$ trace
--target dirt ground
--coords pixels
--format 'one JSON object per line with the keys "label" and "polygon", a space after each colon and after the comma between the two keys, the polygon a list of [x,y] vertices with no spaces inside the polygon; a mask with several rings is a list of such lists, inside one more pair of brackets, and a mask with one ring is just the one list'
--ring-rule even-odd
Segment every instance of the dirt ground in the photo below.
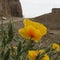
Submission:
{"label": "dirt ground", "polygon": [[[51,30],[53,29],[48,29],[48,31],[46,35],[41,39],[41,45],[42,47],[40,48],[44,48],[50,45],[51,44],[56,42],[56,43],[60,44],[60,29],[55,29]],[[23,27],[23,21],[22,23],[23,19],[24,18],[15,18],[14,16],[13,21],[14,25],[13,23],[14,27],[14,31],[18,32],[18,29],[22,27]],[[8,26],[7,25],[10,19],[6,18],[8,19],[3,21],[5,27],[7,28]],[[1,19],[0,21],[0,29],[1,27]],[[50,60],[55,60],[53,58]],[[1,41],[1,37],[0,39]],[[1,32],[1,31],[0,30],[0,32]]]}
{"label": "dirt ground", "polygon": [[[45,39],[50,40],[48,39],[52,40],[56,40],[59,41],[58,43],[60,43],[60,35],[60,29],[48,29],[47,36],[46,34]],[[14,26],[14,28],[17,32],[19,28],[23,27],[23,18],[20,18],[16,17],[18,18],[14,17],[12,18],[14,25],[13,23]],[[5,21],[4,19],[3,22],[5,26],[5,27],[9,27],[7,25],[10,19],[8,17]],[[0,20],[0,25],[1,25],[1,18]],[[1,26],[0,26],[0,27],[1,27]]]}

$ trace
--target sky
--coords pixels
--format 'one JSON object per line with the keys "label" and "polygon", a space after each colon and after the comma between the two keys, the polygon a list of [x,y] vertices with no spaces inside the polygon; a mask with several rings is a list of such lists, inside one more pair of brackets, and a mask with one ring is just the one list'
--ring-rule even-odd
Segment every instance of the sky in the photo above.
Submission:
{"label": "sky", "polygon": [[52,11],[52,8],[60,8],[60,0],[20,0],[23,12],[24,19],[25,18],[30,18],[39,16],[44,14],[49,13]]}

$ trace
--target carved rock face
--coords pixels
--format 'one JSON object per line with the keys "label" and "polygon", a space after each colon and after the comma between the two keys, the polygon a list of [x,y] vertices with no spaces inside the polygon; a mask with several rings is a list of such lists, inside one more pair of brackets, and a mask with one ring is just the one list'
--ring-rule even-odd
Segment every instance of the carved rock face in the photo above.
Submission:
{"label": "carved rock face", "polygon": [[17,17],[22,17],[22,13],[21,2],[20,4],[19,0],[0,0],[0,8],[1,6],[0,10],[0,14],[2,14],[3,16],[7,16],[10,17],[8,16]]}

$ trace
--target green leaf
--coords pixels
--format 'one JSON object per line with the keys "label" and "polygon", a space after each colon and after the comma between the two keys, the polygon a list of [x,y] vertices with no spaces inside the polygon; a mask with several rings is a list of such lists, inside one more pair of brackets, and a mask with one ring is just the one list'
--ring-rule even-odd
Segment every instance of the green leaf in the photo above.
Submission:
{"label": "green leaf", "polygon": [[17,50],[17,55],[20,55],[21,53],[22,45],[21,47],[21,42],[19,42]]}
{"label": "green leaf", "polygon": [[12,20],[11,19],[8,25],[8,36],[9,38],[8,42],[12,41],[13,37],[14,37],[13,26]]}
{"label": "green leaf", "polygon": [[7,43],[8,37],[5,30],[4,32],[3,30],[3,35],[2,39],[3,37],[3,41],[4,47]]}
{"label": "green leaf", "polygon": [[5,47],[6,44],[6,41],[7,37],[6,32],[3,25],[3,20],[1,20],[1,31],[2,39],[2,43]]}
{"label": "green leaf", "polygon": [[9,48],[7,52],[6,52],[4,56],[4,60],[8,60],[10,56],[10,50]]}
{"label": "green leaf", "polygon": [[46,50],[45,53],[46,53],[50,52],[51,48],[51,45],[49,46],[44,50]]}

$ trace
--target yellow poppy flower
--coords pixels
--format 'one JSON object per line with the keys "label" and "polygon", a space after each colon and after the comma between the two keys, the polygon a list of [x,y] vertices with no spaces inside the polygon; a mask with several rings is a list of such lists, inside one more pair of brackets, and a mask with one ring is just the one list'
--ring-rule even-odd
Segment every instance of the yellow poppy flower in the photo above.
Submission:
{"label": "yellow poppy flower", "polygon": [[[31,50],[28,52],[28,56],[29,60],[35,60],[37,55],[40,53],[41,55],[44,51],[45,50],[34,51],[35,50]],[[39,60],[49,60],[49,56],[47,54],[43,54],[45,55]]]}
{"label": "yellow poppy flower", "polygon": [[37,51],[32,50],[28,51],[28,56],[29,60],[35,60],[37,55],[38,55],[38,51]]}
{"label": "yellow poppy flower", "polygon": [[43,24],[36,22],[32,21],[28,19],[24,19],[23,24],[24,22],[24,26],[28,26],[31,25],[37,29],[40,30],[42,36],[43,36],[47,33],[47,29]]}
{"label": "yellow poppy flower", "polygon": [[[45,55],[39,60],[49,60],[49,56],[47,54],[43,54]],[[45,52],[46,51],[42,49],[38,51],[40,52],[39,53],[41,54]]]}
{"label": "yellow poppy flower", "polygon": [[39,60],[50,60],[48,55],[46,54]]}
{"label": "yellow poppy flower", "polygon": [[17,50],[17,46],[13,46],[13,49]]}
{"label": "yellow poppy flower", "polygon": [[42,37],[43,36],[46,34],[47,30],[47,28],[42,24],[35,22],[25,19],[23,22],[24,24],[24,28],[19,29],[19,34],[23,37],[27,39],[31,39],[30,38],[36,42],[38,42]]}
{"label": "yellow poppy flower", "polygon": [[42,37],[42,36],[39,30],[34,28],[35,27],[28,25],[30,26],[24,27],[26,28],[19,29],[19,34],[23,37],[27,39],[30,39],[31,37],[31,40],[35,40],[33,41],[38,42]]}
{"label": "yellow poppy flower", "polygon": [[41,54],[45,52],[46,51],[42,49],[38,51],[40,52],[39,53]]}
{"label": "yellow poppy flower", "polygon": [[60,47],[59,44],[54,43],[53,42],[52,47],[55,51],[60,51]]}

